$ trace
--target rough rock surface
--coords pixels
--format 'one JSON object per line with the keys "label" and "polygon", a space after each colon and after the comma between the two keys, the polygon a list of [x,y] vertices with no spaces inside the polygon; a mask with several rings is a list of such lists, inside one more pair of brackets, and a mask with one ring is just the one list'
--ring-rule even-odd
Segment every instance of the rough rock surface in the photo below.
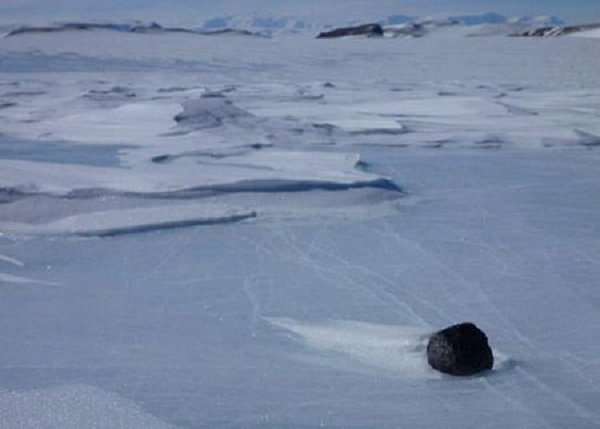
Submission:
{"label": "rough rock surface", "polygon": [[430,338],[427,348],[427,355],[429,364],[435,369],[444,373],[460,376],[465,376],[472,375],[485,370],[492,369],[494,360],[493,354],[488,342],[487,336],[477,326],[472,323],[461,323],[463,324],[454,325],[436,333]]}
{"label": "rough rock surface", "polygon": [[376,36],[383,36],[384,32],[380,24],[368,24],[350,27],[339,28],[331,31],[325,32],[320,33],[316,38],[335,38],[349,36],[367,36],[371,37]]}
{"label": "rough rock surface", "polygon": [[588,24],[568,26],[547,26],[538,28],[517,34],[517,36],[530,37],[555,37],[564,36],[585,31],[594,30],[600,28],[600,23],[596,23],[592,24]]}

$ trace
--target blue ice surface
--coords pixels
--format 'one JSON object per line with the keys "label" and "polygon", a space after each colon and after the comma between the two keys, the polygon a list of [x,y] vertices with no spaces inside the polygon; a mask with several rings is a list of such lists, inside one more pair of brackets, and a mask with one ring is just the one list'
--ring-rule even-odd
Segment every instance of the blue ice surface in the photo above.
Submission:
{"label": "blue ice surface", "polygon": [[57,141],[48,141],[32,140],[2,135],[0,135],[0,159],[7,159],[38,162],[42,162],[58,164],[73,164],[102,167],[120,167],[119,151],[136,148],[132,145],[92,144],[78,144],[73,142]]}
{"label": "blue ice surface", "polygon": [[[28,262],[25,268],[11,267],[9,272],[57,282],[58,286],[23,285],[3,288],[0,315],[3,346],[0,350],[0,386],[21,390],[60,385],[87,384],[122,395],[165,422],[193,428],[308,428],[317,427],[379,429],[406,427],[487,427],[498,428],[595,427],[600,419],[598,406],[600,374],[595,335],[600,322],[599,265],[600,208],[599,151],[506,151],[372,150],[362,155],[372,170],[404,183],[410,196],[398,205],[396,215],[369,219],[287,221],[282,219],[129,235],[104,239],[0,241],[0,252]],[[355,372],[341,365],[319,365],[322,352],[309,348],[301,338],[267,323],[273,316],[320,323],[329,320],[352,320],[379,324],[444,326],[461,321],[474,321],[486,331],[493,347],[512,357],[515,365],[482,377],[422,379],[370,369]]]}
{"label": "blue ice surface", "polygon": [[204,30],[215,30],[228,28],[230,25],[232,17],[215,17],[204,22],[201,27]]}

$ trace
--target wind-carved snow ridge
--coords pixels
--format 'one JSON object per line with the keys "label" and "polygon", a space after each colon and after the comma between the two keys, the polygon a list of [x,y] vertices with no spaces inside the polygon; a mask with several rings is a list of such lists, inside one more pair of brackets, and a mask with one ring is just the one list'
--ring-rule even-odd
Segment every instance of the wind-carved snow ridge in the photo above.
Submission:
{"label": "wind-carved snow ridge", "polygon": [[[45,215],[28,217],[6,215],[0,223],[0,232],[12,236],[56,236],[107,237],[200,226],[233,223],[261,217],[261,211],[268,212],[269,216],[286,215],[311,216],[311,204],[321,206],[324,195],[309,191],[363,191],[375,195],[388,193],[396,198],[403,196],[402,187],[389,178],[357,169],[361,158],[356,154],[264,150],[218,158],[195,157],[175,158],[169,163],[144,162],[128,168],[104,168],[79,165],[61,165],[59,170],[55,164],[13,160],[0,160],[0,183],[5,191],[6,204],[33,207],[40,198],[56,207]],[[280,206],[277,196],[292,193],[308,194],[293,209],[291,204]],[[375,201],[386,202],[387,196],[379,200],[371,200],[369,213],[378,213]],[[364,205],[356,198],[353,207]],[[249,198],[241,199],[242,194],[250,194]],[[382,204],[380,213],[387,212]]]}
{"label": "wind-carved snow ridge", "polygon": [[[154,98],[158,92],[148,91],[143,82],[116,82],[94,80],[85,82],[85,91],[65,87],[49,89],[43,99],[31,103],[42,107],[8,112],[6,133],[1,140],[0,158],[0,201],[11,207],[1,220],[1,232],[18,235],[84,236],[103,237],[247,220],[266,212],[271,216],[313,216],[312,207],[323,207],[324,194],[333,192],[353,194],[336,199],[345,207],[353,206],[357,215],[368,199],[354,198],[359,193],[364,197],[371,196],[369,213],[374,213],[374,201],[383,202],[403,196],[402,187],[390,178],[359,169],[360,156],[352,152],[307,150],[305,140],[311,143],[334,140],[334,132],[325,126],[291,117],[281,118],[237,106],[262,91],[265,86],[242,88],[240,97],[236,88],[225,84],[208,87],[188,85],[189,92],[169,92],[161,98]],[[287,84],[283,89],[291,91],[290,102],[307,106],[322,103],[322,92]],[[180,207],[182,201],[207,201],[209,197],[224,205],[221,213],[207,216],[204,208]],[[11,216],[14,207],[33,207],[40,199],[54,206],[43,215]],[[282,199],[303,201],[284,206],[276,200]],[[28,84],[19,89],[27,90],[45,86]],[[380,214],[390,212],[382,203]],[[160,81],[156,88],[164,88],[164,82]],[[240,194],[248,194],[241,203]],[[105,152],[114,157],[98,156]],[[24,117],[29,126],[22,127]],[[291,193],[304,195],[292,198]],[[260,202],[251,200],[255,194]],[[284,102],[289,100],[276,93]]]}
{"label": "wind-carved snow ridge", "polygon": [[235,210],[225,207],[207,204],[189,204],[187,205],[170,205],[162,207],[157,207],[101,211],[66,217],[57,221],[43,224],[6,223],[0,223],[0,230],[7,234],[30,235],[49,235],[91,237],[113,237],[123,235],[141,233],[196,226],[203,226],[232,223],[250,219],[256,217],[256,212]]}
{"label": "wind-carved snow ridge", "polygon": [[[283,151],[259,151],[250,153],[233,162],[231,158],[215,159],[199,163],[189,159],[183,159],[171,164],[146,163],[131,169],[108,169],[94,167],[65,165],[58,172],[55,165],[29,162],[0,160],[0,185],[7,195],[14,194],[15,198],[41,194],[74,198],[87,198],[115,194],[161,198],[188,198],[198,194],[212,195],[221,193],[250,192],[307,191],[313,189],[342,190],[369,187],[401,191],[401,187],[391,179],[355,169],[361,157],[356,154]],[[222,174],[225,168],[229,174]]]}

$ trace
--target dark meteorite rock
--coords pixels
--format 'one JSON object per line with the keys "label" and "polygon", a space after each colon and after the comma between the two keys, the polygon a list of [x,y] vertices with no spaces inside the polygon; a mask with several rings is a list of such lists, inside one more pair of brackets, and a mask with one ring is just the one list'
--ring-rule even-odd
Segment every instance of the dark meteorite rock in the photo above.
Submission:
{"label": "dark meteorite rock", "polygon": [[372,37],[383,36],[384,32],[380,24],[367,24],[353,27],[349,27],[341,28],[326,32],[323,32],[318,35],[317,38],[335,38],[349,36],[365,36]]}
{"label": "dark meteorite rock", "polygon": [[429,364],[435,369],[444,373],[460,376],[466,376],[475,374],[482,371],[492,369],[494,360],[492,351],[488,343],[487,336],[476,326],[472,323],[463,323],[449,327],[434,334],[430,339],[427,348],[427,355]]}

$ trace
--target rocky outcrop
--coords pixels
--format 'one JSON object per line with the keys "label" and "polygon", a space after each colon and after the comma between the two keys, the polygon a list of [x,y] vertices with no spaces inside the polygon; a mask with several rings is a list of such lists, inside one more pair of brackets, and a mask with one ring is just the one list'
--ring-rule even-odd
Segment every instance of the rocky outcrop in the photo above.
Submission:
{"label": "rocky outcrop", "polygon": [[350,27],[346,27],[340,28],[325,32],[320,33],[316,38],[337,38],[349,36],[355,36],[378,37],[383,36],[384,32],[382,26],[376,23],[368,24]]}
{"label": "rocky outcrop", "polygon": [[485,370],[492,369],[494,360],[492,351],[488,343],[487,336],[477,326],[472,323],[461,323],[463,324],[454,325],[436,333],[430,338],[427,348],[427,353],[428,363],[435,369],[444,373],[457,376],[466,376],[475,374]]}
{"label": "rocky outcrop", "polygon": [[5,37],[34,33],[54,33],[80,31],[88,31],[99,30],[114,31],[124,33],[153,34],[181,33],[210,36],[215,35],[226,35],[231,34],[245,36],[267,37],[266,35],[245,30],[239,30],[231,28],[226,28],[213,31],[201,31],[192,29],[177,27],[165,27],[155,22],[148,24],[141,23],[142,22],[136,22],[128,24],[93,23],[79,22],[69,22],[65,23],[36,26],[27,26],[19,27],[8,32]]}
{"label": "rocky outcrop", "polygon": [[253,32],[248,30],[229,28],[225,28],[223,29],[214,30],[208,31],[202,31],[201,34],[206,35],[216,36],[225,35],[233,35],[259,37],[265,38],[269,38],[270,35],[257,32]]}
{"label": "rocky outcrop", "polygon": [[550,26],[542,27],[520,33],[514,35],[514,36],[529,37],[555,37],[564,36],[585,31],[598,29],[600,28],[600,24],[587,24],[583,25],[563,26]]}
{"label": "rocky outcrop", "polygon": [[385,35],[392,37],[422,37],[426,35],[427,31],[423,25],[419,23],[411,22],[395,26],[385,27],[384,30]]}

